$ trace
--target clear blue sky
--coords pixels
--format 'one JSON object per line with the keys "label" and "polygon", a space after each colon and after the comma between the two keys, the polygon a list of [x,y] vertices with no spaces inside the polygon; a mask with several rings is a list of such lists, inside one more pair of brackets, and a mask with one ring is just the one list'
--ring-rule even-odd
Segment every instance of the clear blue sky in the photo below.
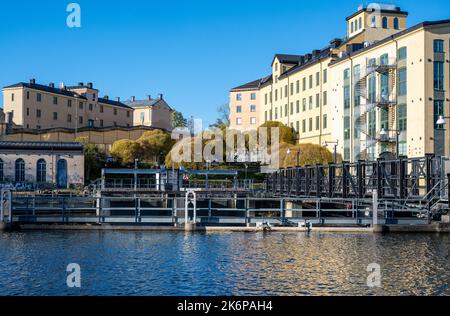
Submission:
{"label": "clear blue sky", "polygon": [[[345,36],[345,17],[354,12],[363,0],[330,1],[250,0],[141,0],[116,1],[100,0],[49,0],[31,1],[2,1],[0,11],[0,85],[4,86],[33,78],[44,84],[50,82],[72,84],[79,82],[93,82],[102,94],[124,99],[134,95],[142,99],[148,94],[155,95],[162,92],[169,103],[187,116],[194,115],[210,124],[217,117],[216,108],[228,102],[228,89],[269,73],[271,59],[275,53],[303,54],[326,45],[331,38]],[[427,20],[450,19],[450,0],[400,0],[394,2],[409,12],[408,26]],[[80,3],[82,11],[82,26],[79,30],[66,27],[66,5],[71,2]]]}

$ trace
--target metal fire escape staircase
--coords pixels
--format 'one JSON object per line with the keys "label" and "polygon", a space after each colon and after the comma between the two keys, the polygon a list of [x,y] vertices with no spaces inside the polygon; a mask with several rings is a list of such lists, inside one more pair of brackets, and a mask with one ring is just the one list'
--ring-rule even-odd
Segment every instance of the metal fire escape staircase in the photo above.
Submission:
{"label": "metal fire escape staircase", "polygon": [[[366,144],[365,149],[360,152],[360,159],[364,160],[368,159],[368,149],[375,147],[377,143],[383,142],[391,144],[396,141],[390,138],[381,140],[374,135],[372,135],[368,129],[368,120],[369,112],[375,108],[379,108],[384,111],[387,111],[389,117],[388,122],[388,130],[395,130],[397,117],[396,108],[397,103],[396,98],[397,88],[396,90],[397,79],[397,66],[396,61],[384,63],[379,60],[376,64],[367,65],[365,75],[360,78],[355,84],[354,93],[361,97],[360,111],[360,115],[355,118],[355,129],[357,130],[366,136]],[[389,83],[389,94],[386,96],[377,91],[375,98],[371,97],[368,90],[368,83],[369,79],[373,74],[377,79],[382,75],[387,75]]]}

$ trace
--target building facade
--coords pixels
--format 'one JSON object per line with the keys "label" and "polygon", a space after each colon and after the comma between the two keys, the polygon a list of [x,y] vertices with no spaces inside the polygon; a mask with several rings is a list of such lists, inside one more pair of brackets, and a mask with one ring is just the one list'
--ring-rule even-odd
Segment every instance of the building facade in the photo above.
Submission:
{"label": "building facade", "polygon": [[260,123],[273,120],[281,122],[297,131],[299,143],[311,143],[324,146],[338,141],[338,151],[347,162],[361,159],[373,160],[385,154],[421,157],[428,153],[450,155],[450,131],[437,123],[443,119],[450,124],[447,118],[450,108],[450,70],[449,66],[450,38],[450,20],[426,22],[407,28],[406,23],[408,13],[395,6],[387,5],[376,5],[368,7],[360,7],[357,12],[347,18],[346,38],[332,40],[328,46],[304,55],[290,55],[276,54],[272,62],[272,76],[257,89],[261,98]]}
{"label": "building facade", "polygon": [[[8,86],[3,88],[4,111],[16,126],[33,130],[41,130],[57,128],[64,128],[76,130],[82,128],[130,127],[139,122],[134,122],[134,108],[117,99],[112,101],[108,96],[100,97],[98,89],[94,88],[92,83],[85,84],[81,82],[74,86],[66,86],[62,83],[58,88],[52,83],[45,85],[37,84],[35,79],[31,79],[29,83],[20,83]],[[168,111],[158,110],[152,112],[152,120],[148,122],[156,127],[171,130],[171,111],[170,106]]]}
{"label": "building facade", "polygon": [[261,85],[269,78],[264,78],[253,81],[230,90],[230,103],[229,101],[230,109],[230,129],[243,131],[256,129],[260,124],[260,91]]}
{"label": "building facade", "polygon": [[25,184],[29,183],[40,187],[55,186],[60,189],[76,187],[82,187],[84,184],[84,152],[83,145],[79,143],[34,142],[10,142],[0,141],[0,183],[4,183]]}
{"label": "building facade", "polygon": [[133,109],[133,126],[145,126],[163,129],[168,131],[172,131],[172,116],[173,110],[164,99],[162,94],[160,94],[157,99],[152,99],[151,96],[148,96],[147,100],[136,100],[135,96],[129,100],[123,103],[129,106]]}

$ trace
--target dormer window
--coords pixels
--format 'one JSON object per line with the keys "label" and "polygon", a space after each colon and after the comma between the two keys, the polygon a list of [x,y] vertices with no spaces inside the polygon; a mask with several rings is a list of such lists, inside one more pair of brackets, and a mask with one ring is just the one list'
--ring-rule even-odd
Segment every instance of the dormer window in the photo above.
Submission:
{"label": "dormer window", "polygon": [[382,22],[382,27],[383,29],[387,29],[388,27],[388,21],[387,17],[383,17]]}
{"label": "dormer window", "polygon": [[278,71],[278,63],[275,63],[275,72]]}

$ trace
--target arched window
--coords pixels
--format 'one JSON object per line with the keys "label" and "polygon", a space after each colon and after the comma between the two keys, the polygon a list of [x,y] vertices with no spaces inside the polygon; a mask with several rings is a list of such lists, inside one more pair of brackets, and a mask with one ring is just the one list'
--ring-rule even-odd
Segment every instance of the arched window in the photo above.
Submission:
{"label": "arched window", "polygon": [[46,161],[43,159],[41,159],[37,161],[36,176],[36,182],[41,183],[46,182]]}
{"label": "arched window", "polygon": [[376,28],[376,16],[374,16],[372,17],[371,26],[372,28]]}
{"label": "arched window", "polygon": [[25,180],[25,163],[23,159],[17,159],[15,162],[15,182],[24,182]]}
{"label": "arched window", "polygon": [[382,22],[382,26],[385,30],[386,29],[388,28],[388,21],[387,17],[383,17]]}
{"label": "arched window", "polygon": [[4,181],[4,164],[2,159],[0,159],[0,182]]}
{"label": "arched window", "polygon": [[399,22],[398,18],[394,18],[394,23],[393,21],[394,25],[394,29],[398,30],[399,28]]}

